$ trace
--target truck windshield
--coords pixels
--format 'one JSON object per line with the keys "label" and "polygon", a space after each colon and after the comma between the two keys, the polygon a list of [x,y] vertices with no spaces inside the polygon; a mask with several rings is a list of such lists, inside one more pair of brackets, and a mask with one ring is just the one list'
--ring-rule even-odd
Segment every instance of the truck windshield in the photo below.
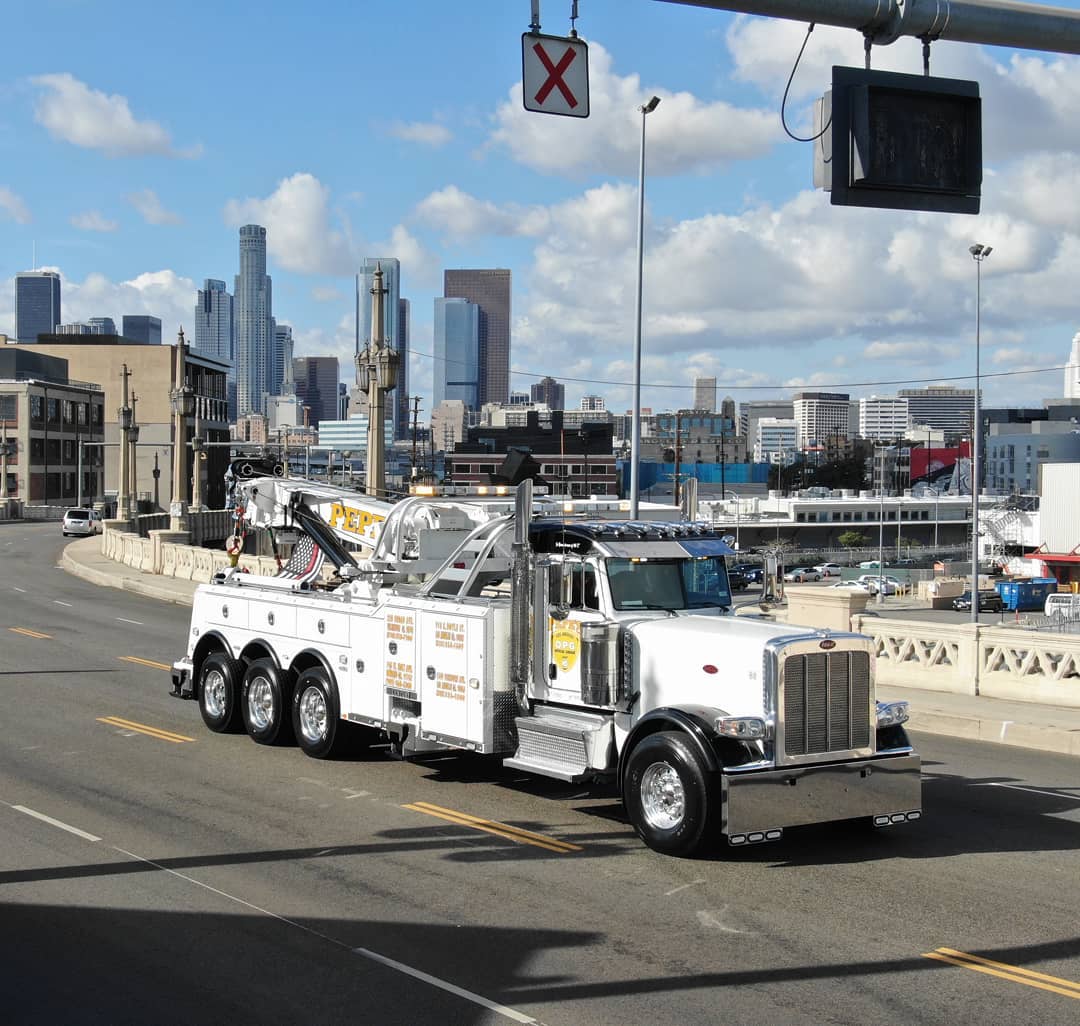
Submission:
{"label": "truck windshield", "polygon": [[614,606],[616,610],[659,609],[669,610],[730,607],[732,601],[725,563],[721,556],[710,557],[636,560],[625,558],[607,558],[606,565]]}

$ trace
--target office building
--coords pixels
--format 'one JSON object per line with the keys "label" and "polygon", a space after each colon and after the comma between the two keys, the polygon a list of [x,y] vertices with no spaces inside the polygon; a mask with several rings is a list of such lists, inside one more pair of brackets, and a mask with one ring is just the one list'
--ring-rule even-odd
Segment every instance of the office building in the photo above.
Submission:
{"label": "office building", "polygon": [[530,386],[530,399],[533,404],[544,404],[551,410],[565,410],[565,386],[548,375]]}
{"label": "office building", "polygon": [[463,298],[477,305],[480,311],[479,334],[479,391],[478,406],[490,402],[507,402],[509,395],[511,292],[511,271],[507,269],[459,269],[444,271],[444,298]]}
{"label": "office building", "polygon": [[795,420],[769,417],[756,418],[756,437],[754,442],[753,455],[754,463],[777,463],[783,465],[791,463],[797,450],[797,426]]}
{"label": "office building", "polygon": [[268,395],[273,396],[290,395],[293,391],[293,354],[294,348],[293,331],[291,325],[274,323],[272,357],[268,379]]}
{"label": "office building", "polygon": [[70,375],[67,359],[16,346],[0,347],[0,421],[4,426],[4,437],[14,449],[14,456],[6,460],[6,491],[9,498],[39,505],[67,506],[104,499],[103,469],[105,392],[100,384],[92,384]]}
{"label": "office building", "polygon": [[789,400],[750,400],[740,404],[739,411],[738,432],[740,436],[746,440],[747,449],[751,449],[756,445],[757,433],[757,422],[760,418],[769,417],[783,420],[794,418],[794,403]]}
{"label": "office building", "polygon": [[874,441],[889,442],[902,439],[910,426],[910,422],[907,399],[896,396],[890,397],[871,396],[859,399],[859,424],[858,433],[860,437]]}
{"label": "office building", "polygon": [[216,279],[205,279],[203,288],[197,291],[197,299],[194,314],[194,329],[192,335],[192,345],[194,350],[228,366],[227,377],[228,405],[230,422],[235,422],[237,417],[237,400],[236,355],[237,333],[234,298],[227,290],[225,281]]}
{"label": "office building", "polygon": [[115,323],[113,319],[109,317],[93,317],[88,319],[87,324],[90,326],[92,334],[113,335],[117,333]]}
{"label": "office building", "polygon": [[61,324],[56,326],[52,334],[64,336],[73,335],[83,335],[87,336],[97,334],[101,334],[101,332],[95,332],[92,326],[87,322],[69,322],[71,323]]}
{"label": "office building", "polygon": [[974,410],[975,389],[961,389],[951,386],[930,386],[918,389],[899,389],[898,396],[907,400],[911,425],[924,425],[945,430],[948,439],[970,436]]}
{"label": "office building", "polygon": [[1065,399],[1080,400],[1080,331],[1073,338],[1069,359],[1064,372],[1064,394]]}
{"label": "office building", "polygon": [[122,319],[122,335],[126,338],[138,343],[150,345],[160,345],[162,340],[162,327],[160,318],[144,315],[124,315]]}
{"label": "office building", "polygon": [[737,419],[736,403],[732,397],[727,396],[721,401],[720,412],[725,419],[734,423]]}
{"label": "office building", "polygon": [[461,400],[469,410],[480,410],[480,380],[481,376],[480,355],[480,325],[482,313],[478,304],[461,298],[435,298],[434,303],[434,323],[433,344],[434,358],[433,381],[433,406],[437,407],[447,400]]}
{"label": "office building", "polygon": [[[146,345],[115,336],[72,336],[60,342],[40,345],[35,349],[67,360],[71,380],[99,382],[104,392],[104,489],[114,497],[118,486],[118,442],[121,436],[117,413],[122,404],[122,366],[129,370],[129,395],[139,396],[133,404],[135,423],[140,426],[135,474],[136,494],[143,512],[168,508],[171,488],[171,464],[174,429],[171,395],[176,387],[176,347],[172,345]],[[201,438],[210,444],[229,441],[226,394],[226,366],[186,347],[185,380],[194,392],[195,408],[184,429],[185,473],[185,501],[191,501],[192,451],[190,447],[197,419]],[[209,444],[204,451],[207,459],[200,461],[203,482],[202,500],[209,508],[225,508],[224,474],[230,458],[227,445]],[[159,478],[152,477],[155,466],[162,471]]]}
{"label": "office building", "polygon": [[585,395],[581,397],[579,409],[583,411],[592,412],[599,412],[606,410],[606,401],[602,396],[596,395]]}
{"label": "office building", "polygon": [[240,415],[262,411],[263,397],[268,391],[271,351],[273,343],[272,282],[266,271],[266,228],[256,225],[244,225],[239,230],[240,272],[235,279],[235,305],[237,332],[236,368],[237,382],[237,410]]}
{"label": "office building", "polygon": [[321,421],[333,421],[337,419],[338,405],[339,364],[337,357],[302,357],[293,360],[292,371],[295,392],[302,404],[308,409],[307,422],[310,426],[317,428]]}
{"label": "office building", "polygon": [[411,436],[410,373],[410,338],[411,310],[410,301],[406,298],[401,298],[398,304],[398,344],[397,349],[400,355],[397,385],[394,394],[395,437],[399,439]]}
{"label": "office building", "polygon": [[716,411],[717,378],[713,377],[696,378],[694,384],[693,409],[711,412]]}
{"label": "office building", "polygon": [[19,272],[15,279],[15,318],[16,340],[21,343],[36,343],[39,334],[53,333],[62,320],[61,313],[61,282],[59,273],[48,271]]}
{"label": "office building", "polygon": [[829,439],[847,439],[852,433],[852,405],[849,395],[840,393],[802,392],[793,397],[794,416],[798,432],[798,446],[803,449],[825,445]]}

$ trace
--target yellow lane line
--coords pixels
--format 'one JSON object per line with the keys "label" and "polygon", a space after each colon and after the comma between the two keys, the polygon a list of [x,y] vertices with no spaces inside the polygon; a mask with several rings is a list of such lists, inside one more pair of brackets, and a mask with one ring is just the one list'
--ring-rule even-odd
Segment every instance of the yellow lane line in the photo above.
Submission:
{"label": "yellow lane line", "polygon": [[979,956],[943,947],[922,956],[972,970],[1076,999],[1080,999],[1080,983],[1075,982],[984,958]]}
{"label": "yellow lane line", "polygon": [[97,718],[98,722],[142,733],[160,739],[176,743],[195,742],[194,738],[158,728],[138,723],[114,716]]}
{"label": "yellow lane line", "polygon": [[133,656],[118,657],[120,661],[125,661],[145,666],[156,669],[165,670],[171,670],[171,666],[166,664]]}
{"label": "yellow lane line", "polygon": [[38,632],[27,628],[17,627],[10,627],[9,630],[13,632],[37,639],[51,639],[52,636],[47,634]]}
{"label": "yellow lane line", "polygon": [[579,846],[498,822],[485,820],[471,815],[424,802],[403,805],[404,808],[440,818],[459,825],[479,830],[517,842],[528,844],[558,853],[567,853],[584,850]]}

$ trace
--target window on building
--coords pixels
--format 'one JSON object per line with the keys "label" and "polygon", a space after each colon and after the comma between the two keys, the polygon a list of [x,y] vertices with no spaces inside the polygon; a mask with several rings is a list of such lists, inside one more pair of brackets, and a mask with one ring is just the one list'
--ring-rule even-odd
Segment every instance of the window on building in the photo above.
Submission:
{"label": "window on building", "polygon": [[60,421],[60,400],[56,398],[49,398],[47,401],[47,419],[50,425],[54,424],[59,425]]}
{"label": "window on building", "polygon": [[32,395],[29,399],[30,415],[32,422],[41,422],[44,417],[44,401],[42,396]]}
{"label": "window on building", "polygon": [[17,397],[14,395],[2,395],[0,398],[0,419],[8,422],[12,422],[16,421],[17,415]]}
{"label": "window on building", "polygon": [[30,439],[30,455],[32,462],[39,463],[43,460],[45,450],[44,439],[38,437]]}

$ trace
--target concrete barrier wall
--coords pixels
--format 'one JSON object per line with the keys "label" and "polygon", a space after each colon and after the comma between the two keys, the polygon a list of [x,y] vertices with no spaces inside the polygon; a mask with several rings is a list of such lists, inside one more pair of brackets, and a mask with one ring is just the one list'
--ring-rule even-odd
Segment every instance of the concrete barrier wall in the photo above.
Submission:
{"label": "concrete barrier wall", "polygon": [[1037,632],[995,625],[955,624],[942,625],[869,616],[855,616],[853,626],[859,632],[873,637],[876,643],[878,683],[938,691],[1080,708],[1080,635],[1056,634],[1044,631]]}

